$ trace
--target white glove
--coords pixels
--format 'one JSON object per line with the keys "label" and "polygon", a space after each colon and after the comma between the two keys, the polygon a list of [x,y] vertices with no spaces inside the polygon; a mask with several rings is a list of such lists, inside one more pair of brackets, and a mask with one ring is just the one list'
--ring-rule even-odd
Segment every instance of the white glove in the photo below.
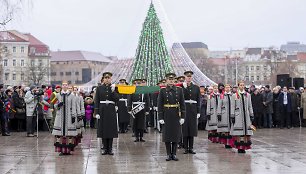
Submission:
{"label": "white glove", "polygon": [[145,112],[145,115],[149,115],[149,112]]}
{"label": "white glove", "polygon": [[100,115],[98,114],[96,114],[96,119],[100,119]]}
{"label": "white glove", "polygon": [[179,123],[180,121],[180,125],[184,124],[184,119],[180,119]]}
{"label": "white glove", "polygon": [[111,91],[114,92],[115,90],[115,84],[112,84],[111,87]]}
{"label": "white glove", "polygon": [[158,111],[158,107],[154,107],[154,110],[157,111]]}
{"label": "white glove", "polygon": [[185,82],[183,82],[183,87],[186,88],[187,88],[187,83]]}
{"label": "white glove", "polygon": [[201,118],[200,117],[200,113],[197,114],[197,119]]}
{"label": "white glove", "polygon": [[161,124],[165,124],[164,120],[159,120],[160,125]]}
{"label": "white glove", "polygon": [[135,119],[135,117],[132,113],[131,111],[127,112]]}
{"label": "white glove", "polygon": [[116,113],[118,110],[118,106],[115,106]]}

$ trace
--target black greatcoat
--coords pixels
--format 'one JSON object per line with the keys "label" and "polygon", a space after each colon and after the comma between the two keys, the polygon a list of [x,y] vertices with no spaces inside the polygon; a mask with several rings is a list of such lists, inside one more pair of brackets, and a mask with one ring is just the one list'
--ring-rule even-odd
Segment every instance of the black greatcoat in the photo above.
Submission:
{"label": "black greatcoat", "polygon": [[137,106],[137,104],[133,104],[133,102],[144,102],[145,108],[139,112],[135,115],[134,116],[135,118],[133,124],[135,129],[139,129],[144,130],[146,127],[146,122],[145,124],[146,118],[145,113],[148,112],[149,112],[150,108],[149,109],[150,104],[149,95],[147,94],[133,94],[130,96],[130,100],[128,102],[128,110],[131,111],[133,107]]}
{"label": "black greatcoat", "polygon": [[198,123],[197,114],[200,113],[201,109],[200,100],[200,89],[198,86],[191,83],[191,85],[186,88],[183,88],[185,101],[186,100],[193,100],[198,102],[195,104],[185,103],[186,107],[186,115],[185,122],[183,125],[183,137],[192,136],[197,136],[198,128]]}
{"label": "black greatcoat", "polygon": [[100,138],[117,138],[118,136],[117,123],[117,118],[116,114],[115,105],[113,104],[103,104],[99,102],[108,100],[116,103],[119,99],[118,94],[116,91],[112,92],[110,86],[108,85],[103,85],[105,84],[102,85],[97,87],[94,102],[95,100],[95,113],[100,115],[100,118],[98,122],[97,137]]}
{"label": "black greatcoat", "polygon": [[119,118],[118,122],[121,123],[128,123],[130,120],[130,115],[128,114],[127,103],[129,95],[125,94],[119,94],[118,111],[118,120]]}
{"label": "black greatcoat", "polygon": [[[163,134],[163,142],[179,142],[181,138],[181,130],[180,119],[185,117],[185,105],[183,92],[181,88],[180,87],[172,86],[173,87],[167,86],[166,88],[162,88],[160,91],[158,98],[158,112],[159,120],[164,120],[165,123],[162,130]],[[178,104],[180,108],[168,108],[163,106],[167,104],[173,105]],[[181,117],[179,115],[179,109],[181,113]]]}

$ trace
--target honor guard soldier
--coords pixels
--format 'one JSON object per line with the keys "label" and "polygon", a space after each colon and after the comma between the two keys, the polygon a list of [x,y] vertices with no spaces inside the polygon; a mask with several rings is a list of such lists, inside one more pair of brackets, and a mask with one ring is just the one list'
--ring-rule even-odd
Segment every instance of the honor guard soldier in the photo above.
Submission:
{"label": "honor guard soldier", "polygon": [[175,77],[175,73],[170,73],[166,75],[167,79],[167,84],[166,88],[161,88],[158,99],[158,110],[159,120],[160,124],[163,124],[162,134],[163,136],[163,142],[165,142],[167,154],[167,158],[166,161],[175,160],[173,161],[178,161],[176,154],[178,142],[180,141],[181,135],[181,125],[184,124],[185,113],[185,102],[182,88],[176,87],[174,83]]}
{"label": "honor guard soldier", "polygon": [[196,154],[193,150],[194,141],[194,137],[196,137],[198,132],[198,119],[200,116],[200,91],[199,86],[193,84],[192,82],[192,78],[193,72],[191,71],[187,71],[184,73],[185,77],[185,81],[183,84],[183,88],[186,107],[186,114],[185,123],[183,126],[183,141],[185,150],[185,154],[191,153],[189,154]]}
{"label": "honor guard soldier", "polygon": [[113,138],[118,138],[117,121],[115,103],[119,101],[119,97],[117,92],[115,90],[115,85],[111,84],[112,80],[112,73],[108,72],[104,72],[106,73],[103,73],[102,81],[101,79],[102,84],[101,85],[97,87],[94,100],[95,102],[95,111],[96,115],[95,115],[98,120],[98,124],[97,135],[98,138],[102,138],[103,148],[104,146],[104,151],[101,155],[113,155],[112,146],[113,142]]}
{"label": "honor guard soldier", "polygon": [[[143,136],[146,126],[146,115],[150,114],[149,113],[149,99],[148,95],[142,94],[132,94],[129,101],[128,102],[128,106],[129,114],[134,118],[133,123],[133,127],[134,133],[136,138],[134,142],[145,142],[144,138],[143,140]],[[136,86],[140,86],[142,85],[142,81],[143,80],[139,79],[134,80]]]}
{"label": "honor guard soldier", "polygon": [[[121,133],[125,133],[127,132],[127,128],[130,120],[130,116],[128,112],[127,105],[129,95],[125,94],[119,94],[118,110],[118,114],[119,130]],[[126,86],[127,84],[126,79],[120,79],[119,81],[119,85]]]}

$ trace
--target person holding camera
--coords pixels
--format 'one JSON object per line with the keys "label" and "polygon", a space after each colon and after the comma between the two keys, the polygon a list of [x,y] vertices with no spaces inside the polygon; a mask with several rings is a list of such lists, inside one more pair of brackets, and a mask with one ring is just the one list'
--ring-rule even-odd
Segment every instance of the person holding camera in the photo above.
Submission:
{"label": "person holding camera", "polygon": [[34,86],[31,86],[29,90],[27,91],[25,95],[24,100],[26,104],[26,112],[27,130],[27,137],[34,137],[34,131],[35,127],[36,119],[34,115],[35,110],[35,106],[36,106],[38,101],[39,100],[35,99],[35,93],[36,93],[38,89]]}
{"label": "person holding camera", "polygon": [[56,94],[57,101],[54,105],[54,106],[56,110],[56,115],[55,119],[52,133],[55,137],[55,144],[54,142],[55,150],[56,152],[60,152],[59,156],[66,155],[70,155],[72,150],[73,152],[76,145],[76,141],[75,139],[77,134],[76,125],[76,121],[77,121],[76,117],[77,115],[76,100],[75,98],[68,89],[68,82],[63,81],[62,86],[62,90],[61,92]]}

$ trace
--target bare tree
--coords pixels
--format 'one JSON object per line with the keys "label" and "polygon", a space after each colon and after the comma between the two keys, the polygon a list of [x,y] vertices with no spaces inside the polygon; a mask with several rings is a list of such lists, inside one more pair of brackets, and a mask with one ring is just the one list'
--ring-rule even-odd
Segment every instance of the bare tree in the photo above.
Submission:
{"label": "bare tree", "polygon": [[29,84],[38,85],[42,85],[43,82],[46,77],[48,77],[49,73],[49,67],[47,66],[37,64],[33,63],[30,63],[28,66],[28,70],[27,77]]}

